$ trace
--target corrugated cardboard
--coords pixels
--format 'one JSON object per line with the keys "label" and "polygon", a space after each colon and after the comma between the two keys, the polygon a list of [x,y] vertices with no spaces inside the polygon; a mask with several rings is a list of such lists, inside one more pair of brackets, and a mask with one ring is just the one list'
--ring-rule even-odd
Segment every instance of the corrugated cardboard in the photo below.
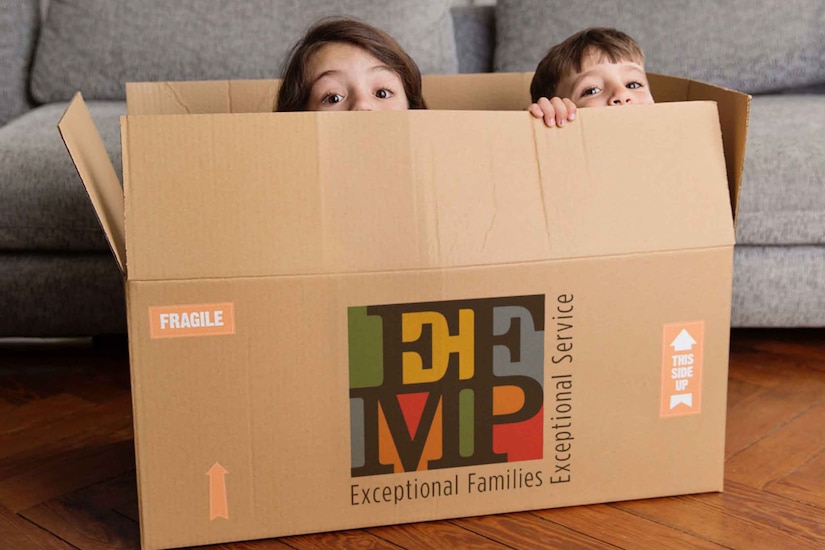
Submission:
{"label": "corrugated cardboard", "polygon": [[393,113],[270,113],[278,87],[275,81],[135,84],[127,86],[129,115],[122,119],[123,196],[80,96],[70,106],[59,127],[124,272],[127,298],[142,546],[153,549],[530,509],[722,490],[727,369],[735,208],[747,122],[748,96],[678,79],[654,76],[658,104],[627,109],[582,109],[577,121],[563,129],[549,129],[526,113],[528,74],[427,77],[425,87],[431,111]]}

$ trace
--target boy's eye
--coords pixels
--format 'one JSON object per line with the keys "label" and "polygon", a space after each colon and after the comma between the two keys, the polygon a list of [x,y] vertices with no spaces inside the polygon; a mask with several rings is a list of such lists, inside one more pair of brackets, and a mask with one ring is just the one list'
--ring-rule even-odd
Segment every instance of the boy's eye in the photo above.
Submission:
{"label": "boy's eye", "polygon": [[634,81],[627,84],[627,88],[631,89],[635,89],[642,88],[643,86],[640,82]]}
{"label": "boy's eye", "polygon": [[582,96],[586,96],[595,95],[599,93],[600,89],[596,87],[592,87],[590,88],[584,89],[582,92]]}
{"label": "boy's eye", "polygon": [[375,92],[375,96],[379,98],[380,99],[389,99],[393,95],[391,91],[389,89],[383,88],[381,89],[380,89]]}
{"label": "boy's eye", "polygon": [[326,95],[322,100],[322,103],[329,104],[336,104],[341,102],[345,98],[340,94],[335,93]]}

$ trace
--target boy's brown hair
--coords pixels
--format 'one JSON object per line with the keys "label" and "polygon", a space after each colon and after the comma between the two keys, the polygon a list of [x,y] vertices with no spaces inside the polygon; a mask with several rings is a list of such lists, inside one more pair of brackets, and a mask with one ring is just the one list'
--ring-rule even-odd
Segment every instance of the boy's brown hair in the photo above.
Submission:
{"label": "boy's brown hair", "polygon": [[626,33],[612,28],[600,27],[593,27],[578,32],[551,48],[538,65],[530,85],[530,91],[533,103],[542,97],[551,97],[556,95],[556,89],[561,79],[572,73],[580,72],[586,55],[594,49],[613,64],[622,61],[631,61],[644,64],[644,54],[638,43]]}
{"label": "boy's brown hair", "polygon": [[410,109],[427,109],[422,94],[421,74],[416,64],[392,36],[381,30],[358,20],[342,18],[323,19],[308,30],[302,39],[293,47],[282,75],[282,84],[279,93],[276,111],[305,111],[311,90],[311,86],[306,71],[309,59],[324,46],[331,43],[346,43],[362,49],[386,65],[399,76],[404,87]]}

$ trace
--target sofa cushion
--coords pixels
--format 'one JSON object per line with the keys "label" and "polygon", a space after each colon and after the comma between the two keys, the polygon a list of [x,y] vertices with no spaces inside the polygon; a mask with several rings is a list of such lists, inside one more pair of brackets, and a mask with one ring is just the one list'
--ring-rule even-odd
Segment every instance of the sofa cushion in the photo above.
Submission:
{"label": "sofa cushion", "polygon": [[757,96],[752,99],[737,228],[737,244],[788,245],[825,244],[825,95],[784,95]]}
{"label": "sofa cushion", "polygon": [[[108,246],[84,187],[74,167],[57,130],[56,125],[66,108],[66,104],[48,104],[28,112],[0,129],[0,251],[107,251]],[[125,113],[125,102],[89,102],[89,108],[116,168],[121,169],[119,116]]]}
{"label": "sofa cushion", "polygon": [[763,92],[825,81],[825,2],[809,0],[787,0],[779,4],[772,0],[730,0],[723,2],[709,2],[705,0],[683,0],[679,2],[664,2],[654,0],[499,0],[497,4],[497,42],[495,69],[499,71],[532,71],[550,47],[576,32],[591,26],[611,26],[627,32],[639,42],[645,52],[647,69],[659,73],[692,78],[752,93]]}
{"label": "sofa cushion", "polygon": [[30,108],[27,97],[28,75],[40,18],[39,7],[39,0],[0,0],[0,126],[17,115]]}
{"label": "sofa cushion", "polygon": [[378,2],[374,0],[238,0],[224,2],[213,0],[51,0],[39,42],[32,73],[32,94],[40,102],[67,101],[75,91],[81,90],[87,99],[124,99],[124,82],[139,81],[240,79],[276,78],[292,46],[315,20],[324,16],[349,15],[380,27],[393,35],[416,61],[423,73],[457,73],[458,65],[449,0],[422,0],[414,2]]}

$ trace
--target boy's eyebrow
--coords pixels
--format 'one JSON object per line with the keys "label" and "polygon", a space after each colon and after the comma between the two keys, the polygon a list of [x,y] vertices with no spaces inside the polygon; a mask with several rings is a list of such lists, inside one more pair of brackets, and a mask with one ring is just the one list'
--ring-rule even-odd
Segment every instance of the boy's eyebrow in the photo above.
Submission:
{"label": "boy's eyebrow", "polygon": [[[580,82],[582,80],[587,77],[592,73],[596,71],[596,67],[587,71],[581,73],[576,77],[571,85],[571,89],[575,89]],[[644,75],[645,73],[644,69],[636,63],[632,62],[626,62],[628,63],[624,66],[629,68],[630,71],[634,71]]]}

